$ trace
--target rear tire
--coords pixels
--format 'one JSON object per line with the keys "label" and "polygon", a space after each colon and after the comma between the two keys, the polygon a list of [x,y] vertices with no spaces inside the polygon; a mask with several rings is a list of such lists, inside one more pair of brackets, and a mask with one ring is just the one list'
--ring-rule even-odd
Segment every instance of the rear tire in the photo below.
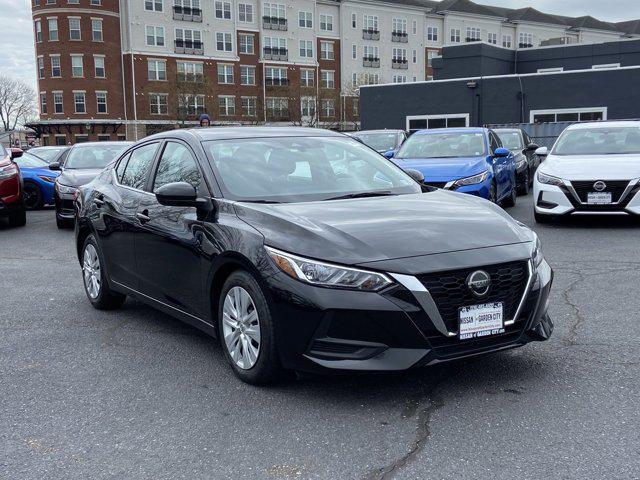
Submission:
{"label": "rear tire", "polygon": [[83,245],[82,264],[83,280],[87,296],[93,307],[99,310],[112,310],[121,307],[126,299],[125,295],[114,291],[109,287],[104,266],[105,264],[100,248],[93,234],[90,234],[85,240]]}
{"label": "rear tire", "polygon": [[271,383],[281,378],[283,373],[276,347],[275,327],[268,302],[260,286],[254,277],[245,271],[239,270],[230,275],[223,286],[218,304],[218,331],[224,353],[236,376],[244,382],[256,385],[263,385]]}
{"label": "rear tire", "polygon": [[26,224],[26,211],[27,210],[23,209],[18,212],[12,214],[8,217],[9,223],[10,226],[14,227],[18,227],[25,226]]}
{"label": "rear tire", "polygon": [[41,189],[36,184],[29,182],[25,182],[24,188],[25,198],[25,207],[29,210],[35,210],[39,209],[43,207],[43,197]]}

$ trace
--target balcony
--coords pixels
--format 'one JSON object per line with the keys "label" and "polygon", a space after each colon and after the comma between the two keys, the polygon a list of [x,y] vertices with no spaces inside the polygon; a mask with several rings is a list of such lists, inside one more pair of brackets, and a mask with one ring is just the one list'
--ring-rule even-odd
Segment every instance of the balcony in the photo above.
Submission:
{"label": "balcony", "polygon": [[267,121],[276,121],[274,122],[290,121],[290,113],[288,110],[272,109],[267,109],[266,111]]}
{"label": "balcony", "polygon": [[408,43],[408,36],[407,32],[396,31],[392,31],[392,42],[401,43]]}
{"label": "balcony", "polygon": [[480,42],[481,40],[481,38],[471,37],[466,37],[465,40],[466,43],[476,42]]}
{"label": "balcony", "polygon": [[262,17],[263,23],[263,28],[265,29],[285,31],[288,29],[288,22],[286,18],[264,16]]}
{"label": "balcony", "polygon": [[174,50],[176,54],[204,55],[203,42],[199,41],[187,40],[178,39],[174,42],[175,46]]}
{"label": "balcony", "polygon": [[274,78],[266,77],[265,80],[265,86],[288,86],[290,82],[288,78]]}
{"label": "balcony", "polygon": [[392,69],[396,69],[407,70],[408,68],[408,60],[406,59],[399,59],[393,58],[392,61]]}
{"label": "balcony", "polygon": [[180,117],[195,116],[208,112],[204,106],[187,105],[189,106],[181,105],[178,108],[178,114]]}
{"label": "balcony", "polygon": [[380,40],[380,31],[377,29],[370,28],[372,29],[363,29],[363,39],[368,40]]}
{"label": "balcony", "polygon": [[363,57],[363,67],[376,68],[380,68],[380,59],[377,57],[370,56],[367,56]]}
{"label": "balcony", "polygon": [[178,20],[196,22],[202,22],[202,10],[199,8],[186,7],[174,5],[173,8],[173,19]]}
{"label": "balcony", "polygon": [[204,83],[204,79],[203,74],[183,73],[177,73],[177,83],[195,83],[200,84]]}
{"label": "balcony", "polygon": [[519,43],[518,48],[533,48],[533,44],[529,43]]}
{"label": "balcony", "polygon": [[265,60],[284,61],[288,61],[288,51],[286,48],[270,47],[263,47],[263,57]]}

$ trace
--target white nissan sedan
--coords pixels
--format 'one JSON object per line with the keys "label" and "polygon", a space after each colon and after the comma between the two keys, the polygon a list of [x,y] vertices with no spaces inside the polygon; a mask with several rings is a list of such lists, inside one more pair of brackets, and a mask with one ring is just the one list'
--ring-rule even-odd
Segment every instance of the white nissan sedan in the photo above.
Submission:
{"label": "white nissan sedan", "polygon": [[543,223],[563,215],[597,214],[640,215],[640,121],[603,122],[576,124],[569,127],[561,134],[550,153],[544,146],[535,153],[546,159],[537,170],[534,183],[535,218],[537,222]]}

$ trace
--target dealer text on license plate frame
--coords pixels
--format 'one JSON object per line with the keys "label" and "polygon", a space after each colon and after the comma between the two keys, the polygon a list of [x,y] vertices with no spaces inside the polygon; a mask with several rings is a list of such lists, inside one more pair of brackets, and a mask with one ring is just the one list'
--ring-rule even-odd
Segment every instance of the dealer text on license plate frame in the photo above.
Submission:
{"label": "dealer text on license plate frame", "polygon": [[587,197],[587,203],[590,205],[608,205],[612,203],[612,194],[609,192],[588,192]]}
{"label": "dealer text on license plate frame", "polygon": [[459,307],[459,336],[460,340],[468,340],[501,334],[505,332],[504,325],[504,309],[503,302],[491,302],[488,303],[463,307]]}

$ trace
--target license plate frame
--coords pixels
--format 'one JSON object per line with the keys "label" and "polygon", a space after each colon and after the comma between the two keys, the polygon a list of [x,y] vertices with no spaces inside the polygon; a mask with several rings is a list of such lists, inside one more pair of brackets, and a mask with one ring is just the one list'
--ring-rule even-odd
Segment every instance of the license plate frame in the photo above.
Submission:
{"label": "license plate frame", "polygon": [[612,204],[612,192],[587,192],[587,204],[592,205],[608,205]]}
{"label": "license plate frame", "polygon": [[484,304],[478,304],[459,308],[458,313],[458,319],[459,325],[458,336],[460,340],[470,340],[492,336],[501,334],[505,332],[504,323],[504,306],[503,302],[489,302]]}

